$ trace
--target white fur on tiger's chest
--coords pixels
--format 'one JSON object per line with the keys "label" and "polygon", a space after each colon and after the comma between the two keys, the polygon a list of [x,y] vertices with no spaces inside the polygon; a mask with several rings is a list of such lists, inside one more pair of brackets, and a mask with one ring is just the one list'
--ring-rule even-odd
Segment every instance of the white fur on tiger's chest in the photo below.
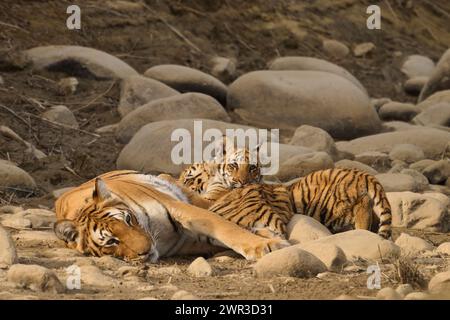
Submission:
{"label": "white fur on tiger's chest", "polygon": [[[160,256],[165,256],[169,255],[183,245],[186,239],[186,235],[178,228],[170,218],[168,211],[160,202],[154,199],[148,199],[140,203],[141,208],[134,208],[140,225],[150,234],[155,242],[156,242],[157,250]],[[177,200],[188,203],[188,199],[179,187],[170,183],[167,181],[151,175],[141,175],[142,182],[150,185],[157,190]]]}

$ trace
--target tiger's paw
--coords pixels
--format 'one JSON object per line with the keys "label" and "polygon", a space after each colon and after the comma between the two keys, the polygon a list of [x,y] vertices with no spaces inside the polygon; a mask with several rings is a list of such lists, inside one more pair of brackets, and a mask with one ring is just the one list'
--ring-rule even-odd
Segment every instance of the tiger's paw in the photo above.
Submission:
{"label": "tiger's paw", "polygon": [[244,257],[248,260],[252,260],[252,261],[256,260],[269,253],[286,247],[291,246],[291,244],[287,240],[277,239],[264,239],[250,246],[244,250]]}

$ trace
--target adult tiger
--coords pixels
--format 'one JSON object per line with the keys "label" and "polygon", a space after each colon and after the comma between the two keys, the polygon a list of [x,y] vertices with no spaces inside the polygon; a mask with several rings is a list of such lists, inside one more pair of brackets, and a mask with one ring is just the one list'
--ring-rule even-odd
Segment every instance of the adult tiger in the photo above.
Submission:
{"label": "adult tiger", "polygon": [[160,256],[168,256],[176,254],[200,254],[217,251],[221,247],[231,248],[248,259],[256,259],[267,253],[287,245],[287,242],[259,237],[211,212],[198,207],[202,199],[193,193],[184,193],[180,188],[164,179],[134,171],[123,170],[106,173],[62,195],[55,203],[57,221],[54,227],[55,234],[70,247],[83,253],[97,256],[110,255],[129,261],[144,261],[148,259],[154,263]]}

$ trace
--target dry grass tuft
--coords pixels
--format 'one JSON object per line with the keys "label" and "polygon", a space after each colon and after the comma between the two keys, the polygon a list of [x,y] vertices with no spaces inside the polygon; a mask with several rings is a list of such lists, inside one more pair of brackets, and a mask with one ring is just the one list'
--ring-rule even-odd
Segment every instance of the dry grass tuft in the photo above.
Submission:
{"label": "dry grass tuft", "polygon": [[401,257],[396,260],[394,264],[396,273],[395,274],[396,280],[403,284],[410,284],[415,287],[422,289],[426,288],[428,282],[425,277],[420,271],[418,265],[412,261],[412,259],[405,257]]}

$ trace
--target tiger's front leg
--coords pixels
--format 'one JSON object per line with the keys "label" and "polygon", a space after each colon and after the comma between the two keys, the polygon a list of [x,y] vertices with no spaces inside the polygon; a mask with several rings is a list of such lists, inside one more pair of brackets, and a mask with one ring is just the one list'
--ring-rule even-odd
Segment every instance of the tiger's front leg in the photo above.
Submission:
{"label": "tiger's front leg", "polygon": [[163,179],[179,187],[188,198],[191,203],[195,206],[206,209],[210,207],[211,206],[213,202],[209,200],[204,198],[194,191],[184,185],[178,180],[167,174],[161,174],[157,177]]}
{"label": "tiger's front leg", "polygon": [[181,225],[185,229],[194,234],[206,236],[217,241],[227,247],[242,255],[249,260],[255,260],[268,253],[284,247],[290,246],[290,242],[279,239],[267,239],[256,235],[232,222],[226,220],[210,211],[199,208],[180,202],[173,202],[170,204],[164,203],[171,217]]}

